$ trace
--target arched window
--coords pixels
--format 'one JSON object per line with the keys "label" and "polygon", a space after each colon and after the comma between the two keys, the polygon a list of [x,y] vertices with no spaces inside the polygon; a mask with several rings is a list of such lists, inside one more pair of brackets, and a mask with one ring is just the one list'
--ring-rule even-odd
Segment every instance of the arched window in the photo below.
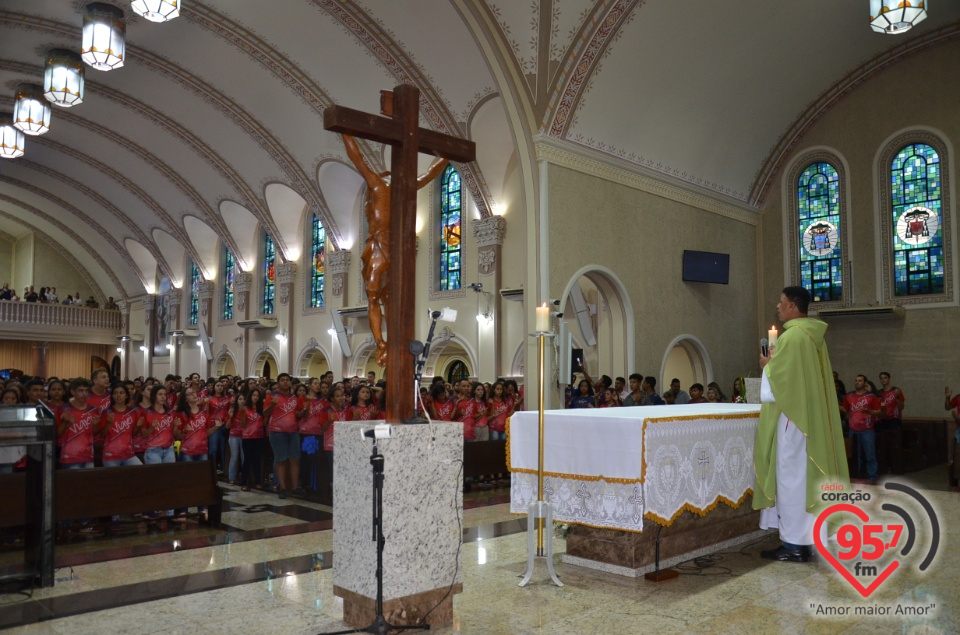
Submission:
{"label": "arched window", "polygon": [[841,237],[840,196],[840,178],[837,170],[828,162],[816,162],[809,165],[802,171],[797,180],[797,224],[799,243],[799,278],[801,286],[810,291],[814,302],[828,302],[841,301],[843,297],[843,259]]}
{"label": "arched window", "polygon": [[469,379],[469,372],[465,363],[460,360],[456,360],[450,367],[447,378],[449,382],[454,383],[461,381],[465,379]]}
{"label": "arched window", "polygon": [[189,324],[194,325],[198,324],[199,304],[199,286],[202,279],[199,268],[195,262],[191,259],[190,264],[191,276],[190,297]]}
{"label": "arched window", "polygon": [[325,263],[325,230],[321,222],[316,214],[314,214],[312,225],[312,257],[310,306],[316,308],[324,306],[324,285]]}
{"label": "arched window", "polygon": [[444,171],[441,182],[439,264],[439,270],[437,290],[442,291],[460,290],[461,286],[462,224],[462,191],[460,175],[452,166],[448,166]]}
{"label": "arched window", "polygon": [[900,149],[890,163],[890,197],[891,207],[893,271],[893,290],[896,297],[944,293],[944,250],[940,155],[933,147],[924,143],[914,143]]}
{"label": "arched window", "polygon": [[224,248],[223,285],[223,295],[222,318],[225,321],[232,320],[234,316],[234,293],[235,263],[233,255],[228,248]]}
{"label": "arched window", "polygon": [[276,255],[274,243],[268,232],[264,232],[263,249],[263,293],[262,314],[274,314],[274,309],[276,266]]}

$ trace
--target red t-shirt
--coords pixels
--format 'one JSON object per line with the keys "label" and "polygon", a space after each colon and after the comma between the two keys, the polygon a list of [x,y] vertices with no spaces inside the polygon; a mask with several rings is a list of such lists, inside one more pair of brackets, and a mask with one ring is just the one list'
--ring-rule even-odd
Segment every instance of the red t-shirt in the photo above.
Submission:
{"label": "red t-shirt", "polygon": [[171,412],[174,411],[178,402],[178,393],[169,390],[165,403],[167,410]]}
{"label": "red t-shirt", "polygon": [[99,426],[101,414],[97,409],[89,404],[82,410],[68,404],[61,412],[60,417],[69,414],[72,418],[72,422],[65,432],[61,435],[61,444],[60,463],[65,464],[94,462],[94,431]]}
{"label": "red t-shirt", "polygon": [[351,421],[369,421],[378,419],[380,414],[376,404],[371,403],[366,406],[353,406],[352,408]]}
{"label": "red t-shirt", "polygon": [[847,394],[844,399],[844,406],[847,412],[848,422],[852,430],[860,432],[873,429],[876,418],[865,411],[869,410],[880,410],[880,399],[872,393],[859,394],[855,391]]}
{"label": "red t-shirt", "polygon": [[180,421],[182,439],[181,440],[180,452],[189,456],[197,456],[207,454],[209,450],[208,436],[207,434],[208,428],[214,425],[208,410],[201,409],[196,413],[177,413]]}
{"label": "red t-shirt", "polygon": [[438,420],[451,421],[457,404],[456,400],[451,398],[441,401],[434,400],[433,402],[436,415]]}
{"label": "red t-shirt", "polygon": [[243,439],[260,439],[264,437],[263,415],[259,413],[254,409],[250,408],[246,408],[245,412],[246,424],[243,428],[241,435]]}
{"label": "red t-shirt", "polygon": [[341,410],[337,410],[331,405],[326,412],[327,425],[324,432],[324,450],[334,450],[334,431],[335,423],[339,421],[352,421],[352,407],[345,403]]}
{"label": "red t-shirt", "polygon": [[[132,437],[132,448],[135,453],[142,453],[146,448],[146,440],[136,429]],[[140,418],[144,417],[146,410],[142,406],[138,405],[132,408],[130,412],[134,418],[136,426]]]}
{"label": "red t-shirt", "polygon": [[890,390],[882,390],[880,394],[880,401],[883,412],[882,417],[886,419],[902,419],[902,414],[899,405],[898,400],[905,400],[903,393],[899,388],[892,386]]}
{"label": "red t-shirt", "polygon": [[86,402],[87,405],[96,408],[101,414],[106,412],[111,407],[111,393],[108,389],[103,395],[96,395],[91,388],[88,394]]}
{"label": "red t-shirt", "polygon": [[212,422],[219,420],[225,425],[228,423],[228,414],[230,403],[230,399],[227,395],[220,397],[211,397],[208,401],[208,407],[210,418]]}
{"label": "red t-shirt", "polygon": [[174,445],[173,426],[175,414],[171,412],[159,413],[151,407],[144,415],[145,422],[144,429],[148,430],[156,423],[156,428],[146,438],[146,448],[167,448]]}
{"label": "red t-shirt", "polygon": [[292,394],[286,395],[279,393],[275,393],[268,396],[264,404],[264,410],[272,403],[276,403],[271,413],[270,421],[268,425],[268,432],[293,433],[298,432],[298,423],[296,417],[296,411],[303,408],[302,399]]}
{"label": "red t-shirt", "polygon": [[951,411],[955,409],[960,408],[960,395],[955,395],[952,399],[949,404],[949,408],[946,409]]}
{"label": "red t-shirt", "polygon": [[307,400],[308,406],[308,413],[306,417],[300,421],[299,429],[301,434],[314,435],[321,435],[326,421],[326,410],[330,404],[326,399],[320,398]]}
{"label": "red t-shirt", "polygon": [[476,436],[475,429],[476,423],[475,419],[479,402],[473,398],[466,398],[460,400],[457,405],[457,420],[462,422],[464,427],[464,440],[475,440]]}
{"label": "red t-shirt", "polygon": [[497,401],[491,399],[488,403],[488,423],[490,431],[499,432],[504,432],[506,428],[506,421],[510,407],[510,403],[505,400]]}
{"label": "red t-shirt", "polygon": [[133,440],[135,428],[141,415],[138,407],[132,406],[121,412],[111,408],[101,415],[101,425],[107,425],[109,417],[112,413],[113,421],[108,427],[103,448],[103,461],[117,461],[131,459],[134,455]]}

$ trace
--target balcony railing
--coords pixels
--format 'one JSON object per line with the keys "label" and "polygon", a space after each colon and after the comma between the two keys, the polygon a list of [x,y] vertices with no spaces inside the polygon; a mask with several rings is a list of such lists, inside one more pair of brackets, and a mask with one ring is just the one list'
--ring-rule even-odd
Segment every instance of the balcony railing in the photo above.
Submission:
{"label": "balcony railing", "polygon": [[120,334],[121,322],[121,313],[116,310],[95,309],[70,305],[31,303],[19,301],[0,301],[0,336],[13,339],[35,339],[39,337],[61,341],[99,341],[105,343],[115,339]]}

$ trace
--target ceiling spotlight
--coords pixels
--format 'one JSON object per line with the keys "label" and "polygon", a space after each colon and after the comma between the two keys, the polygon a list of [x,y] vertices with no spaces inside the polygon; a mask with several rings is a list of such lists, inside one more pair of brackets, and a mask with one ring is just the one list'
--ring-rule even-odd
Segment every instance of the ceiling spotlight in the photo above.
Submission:
{"label": "ceiling spotlight", "polygon": [[871,28],[877,32],[889,34],[897,34],[904,33],[927,17],[925,0],[916,0],[912,2],[901,0],[870,0],[870,20]]}
{"label": "ceiling spotlight", "polygon": [[133,0],[131,3],[132,10],[137,14],[153,22],[165,22],[173,19],[179,16],[180,12],[180,0]]}
{"label": "ceiling spotlight", "polygon": [[4,113],[0,113],[0,158],[11,159],[19,157],[24,154],[24,144],[25,136],[22,131],[13,125],[13,115],[8,112]]}

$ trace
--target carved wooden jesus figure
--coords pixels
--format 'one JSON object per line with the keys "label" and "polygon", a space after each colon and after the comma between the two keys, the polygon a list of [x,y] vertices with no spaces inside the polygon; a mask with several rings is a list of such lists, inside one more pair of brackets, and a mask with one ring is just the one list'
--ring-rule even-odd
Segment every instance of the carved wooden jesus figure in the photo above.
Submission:
{"label": "carved wooden jesus figure", "polygon": [[[391,172],[376,173],[365,163],[355,139],[345,132],[342,136],[347,154],[365,180],[368,188],[365,210],[368,227],[368,236],[361,257],[363,265],[362,272],[368,303],[368,313],[371,331],[377,346],[377,361],[380,366],[386,366],[387,350],[382,331],[383,314],[389,305],[388,273],[390,268],[390,229],[391,191],[386,179]],[[419,190],[439,175],[447,164],[447,159],[438,159],[432,163],[427,172],[417,178],[416,190]]]}

